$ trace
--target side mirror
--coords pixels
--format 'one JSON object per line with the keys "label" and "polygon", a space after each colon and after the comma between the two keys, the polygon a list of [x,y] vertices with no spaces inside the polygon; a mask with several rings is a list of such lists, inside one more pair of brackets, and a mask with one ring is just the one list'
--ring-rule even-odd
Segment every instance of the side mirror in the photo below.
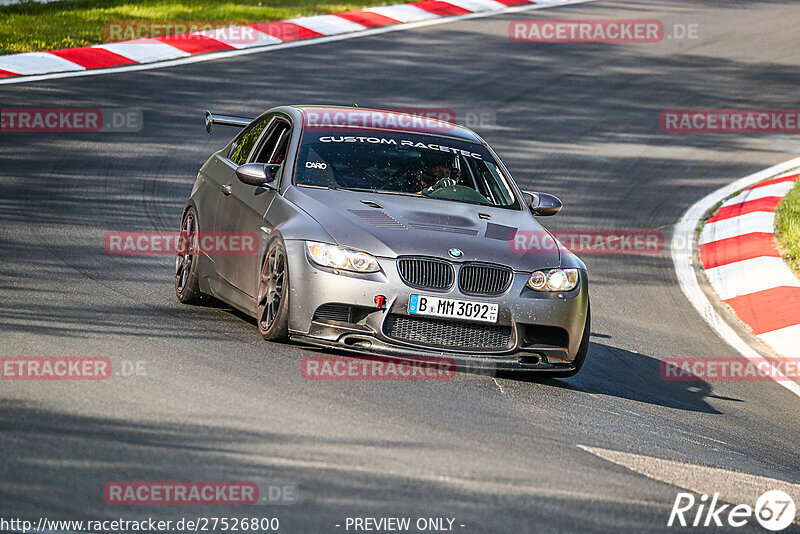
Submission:
{"label": "side mirror", "polygon": [[558,198],[553,195],[545,193],[527,192],[523,192],[523,196],[527,202],[532,213],[539,216],[551,216],[557,214],[563,206],[563,204]]}
{"label": "side mirror", "polygon": [[249,163],[239,166],[236,170],[236,174],[239,180],[244,183],[250,185],[268,187],[272,189],[276,189],[273,183],[281,166],[280,164]]}

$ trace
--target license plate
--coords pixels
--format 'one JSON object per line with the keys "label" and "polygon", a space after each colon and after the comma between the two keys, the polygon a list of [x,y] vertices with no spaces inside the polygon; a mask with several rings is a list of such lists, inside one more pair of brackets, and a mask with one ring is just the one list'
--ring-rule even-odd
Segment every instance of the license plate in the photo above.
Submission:
{"label": "license plate", "polygon": [[499,305],[491,303],[486,303],[412,294],[409,299],[408,312],[412,314],[460,319],[493,323],[497,322]]}

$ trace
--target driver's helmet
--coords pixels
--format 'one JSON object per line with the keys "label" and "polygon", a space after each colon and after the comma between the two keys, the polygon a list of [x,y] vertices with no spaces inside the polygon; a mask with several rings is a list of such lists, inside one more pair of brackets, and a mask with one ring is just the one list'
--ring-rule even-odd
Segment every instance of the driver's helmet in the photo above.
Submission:
{"label": "driver's helmet", "polygon": [[421,179],[424,186],[430,186],[441,180],[451,179],[457,182],[459,177],[459,171],[455,166],[453,160],[448,158],[442,158],[432,162],[428,162],[422,172]]}

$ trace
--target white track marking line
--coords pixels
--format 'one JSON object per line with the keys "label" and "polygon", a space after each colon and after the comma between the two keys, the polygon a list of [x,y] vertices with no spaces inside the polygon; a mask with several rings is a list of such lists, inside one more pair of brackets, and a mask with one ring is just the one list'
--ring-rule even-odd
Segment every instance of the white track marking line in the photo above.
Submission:
{"label": "white track marking line", "polygon": [[[594,455],[652,479],[686,489],[698,494],[712,495],[718,492],[722,501],[734,504],[748,504],[754,507],[758,497],[767,491],[777,489],[781,490],[792,496],[796,503],[800,497],[800,485],[777,479],[720,468],[669,460],[649,456],[579,445],[578,447]],[[794,523],[799,522],[796,517]]]}
{"label": "white track marking line", "polygon": [[302,17],[298,18],[288,19],[285,22],[293,23],[303,27],[314,31],[323,35],[330,35],[351,32],[363,31],[366,27],[362,25],[346,19],[332,15],[317,15],[319,16]]}
{"label": "white track marking line", "polygon": [[768,197],[784,197],[792,188],[795,183],[787,181],[760,187],[744,191],[740,194],[728,200],[720,206],[723,207]]}
{"label": "white track marking line", "polygon": [[738,216],[706,224],[702,230],[697,244],[702,245],[721,240],[753,233],[773,233],[774,219],[774,212],[753,212]]}
{"label": "white track marking line", "polygon": [[758,257],[750,259],[739,261],[717,267],[706,269],[705,273],[721,300],[726,300],[736,297],[783,286],[800,287],[800,282],[786,265],[780,257]]}
{"label": "white track marking line", "polygon": [[53,54],[42,52],[31,52],[4,56],[0,56],[0,69],[24,75],[38,74],[49,72],[55,69],[69,71],[84,71],[84,67]]}
{"label": "white track marking line", "polygon": [[[5,85],[64,78],[157,69],[243,55],[269,52],[291,48],[327,43],[387,33],[395,31],[403,31],[435,25],[533,10],[589,3],[597,0],[560,0],[557,4],[545,3],[517,6],[494,12],[482,12],[420,21],[368,29],[362,31],[283,43],[266,46],[223,51],[197,55],[157,63],[121,66],[104,69],[90,69],[79,72],[62,72],[20,77],[0,78],[0,85]],[[365,10],[383,14],[374,8]],[[386,11],[386,16],[399,20]]]}
{"label": "white track marking line", "polygon": [[[697,280],[693,264],[694,256],[692,248],[683,245],[693,242],[695,230],[706,212],[719,202],[734,193],[761,181],[800,165],[799,157],[740,179],[711,193],[698,201],[688,209],[674,227],[672,250],[672,257],[680,287],[687,298],[700,315],[719,336],[747,359],[757,363],[767,361],[744,341],[725,321],[714,308],[701,289]],[[800,397],[800,385],[788,379],[776,369],[775,378],[779,384]]]}
{"label": "white track marking line", "polygon": [[453,474],[432,472],[428,469],[405,471],[397,469],[340,463],[333,463],[322,460],[311,460],[282,457],[254,457],[250,454],[234,453],[222,453],[226,457],[238,460],[246,460],[265,467],[287,467],[312,470],[320,470],[349,473],[364,473],[459,488],[480,493],[529,497],[574,499],[576,500],[646,506],[652,508],[664,508],[664,504],[635,498],[619,497],[607,494],[599,495],[595,492],[578,489],[545,488],[538,485],[527,485],[519,480],[489,480],[482,478],[470,478]]}

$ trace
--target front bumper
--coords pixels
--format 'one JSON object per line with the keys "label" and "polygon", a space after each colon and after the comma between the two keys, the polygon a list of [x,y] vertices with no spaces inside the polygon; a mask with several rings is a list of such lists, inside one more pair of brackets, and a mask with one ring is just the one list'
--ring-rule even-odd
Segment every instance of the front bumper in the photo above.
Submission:
{"label": "front bumper", "polygon": [[[383,272],[368,274],[336,274],[331,270],[312,265],[306,256],[304,242],[291,240],[286,242],[289,271],[290,301],[289,330],[292,338],[303,343],[367,354],[382,354],[400,357],[422,356],[448,358],[465,367],[517,370],[568,370],[578,351],[586,320],[588,301],[588,279],[585,271],[579,271],[579,285],[571,292],[541,294],[525,287],[530,273],[515,273],[510,287],[503,295],[492,297],[479,297],[462,293],[456,283],[450,291],[430,291],[414,289],[406,285],[401,279],[394,259],[377,258]],[[390,335],[393,329],[387,329],[387,318],[418,318],[407,313],[411,293],[499,304],[497,327],[507,334],[501,346],[451,346]],[[315,312],[322,304],[347,304],[358,310],[352,322],[315,318]],[[380,310],[375,306],[376,295],[383,295],[387,302]],[[443,319],[432,321],[456,323],[459,328],[477,324]]]}

